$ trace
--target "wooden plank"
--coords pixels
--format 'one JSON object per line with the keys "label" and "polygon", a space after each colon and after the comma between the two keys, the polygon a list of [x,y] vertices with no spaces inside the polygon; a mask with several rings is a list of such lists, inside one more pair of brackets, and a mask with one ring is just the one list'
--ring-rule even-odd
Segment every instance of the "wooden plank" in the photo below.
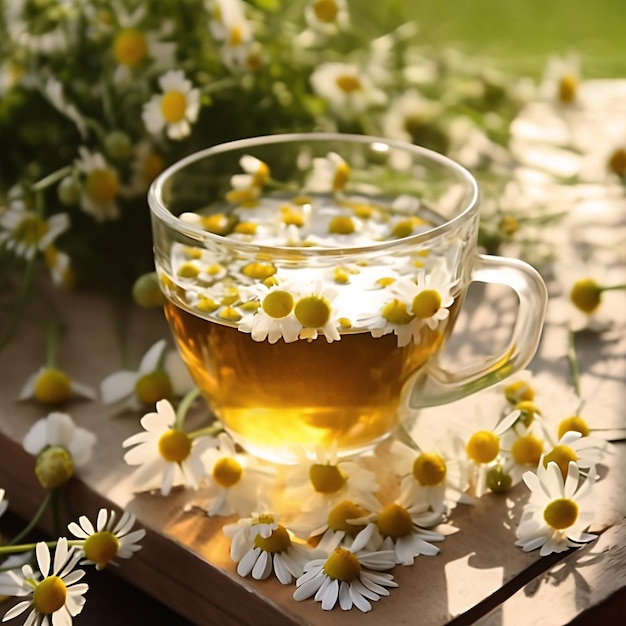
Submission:
{"label": "wooden plank", "polygon": [[[166,499],[148,494],[133,494],[130,488],[130,469],[123,461],[122,440],[138,430],[138,414],[115,415],[111,408],[97,402],[75,401],[63,409],[71,414],[78,424],[95,432],[99,441],[91,463],[82,470],[71,491],[71,503],[77,514],[93,515],[99,507],[125,508],[137,514],[139,524],[149,531],[141,551],[114,571],[197,624],[267,624],[288,625],[414,624],[417,611],[425,624],[440,625],[465,615],[532,567],[548,567],[551,562],[540,560],[536,553],[526,554],[514,546],[514,532],[525,496],[523,485],[503,496],[487,495],[474,507],[458,506],[449,523],[454,532],[440,545],[441,553],[435,557],[419,557],[413,567],[393,570],[400,587],[374,605],[372,613],[323,611],[315,601],[296,602],[292,600],[293,586],[284,586],[273,580],[258,582],[238,577],[228,554],[228,541],[220,530],[225,519],[209,518],[187,507],[189,493],[179,488]],[[32,475],[33,458],[24,452],[19,443],[32,423],[48,412],[39,406],[14,400],[25,379],[44,362],[43,335],[24,324],[14,342],[0,355],[2,374],[0,381],[0,486],[5,488],[11,509],[21,516],[30,517],[38,506],[42,492]],[[58,303],[67,321],[59,352],[59,365],[82,382],[97,386],[104,377],[121,366],[114,336],[114,326],[108,305],[100,295],[65,294]],[[130,310],[127,316],[129,354],[137,360],[154,341],[168,335],[160,311]],[[610,459],[606,484],[611,503],[616,493],[622,494],[613,504],[602,508],[597,526],[605,528],[626,515],[623,487],[618,485],[626,455],[622,449]],[[570,609],[576,615],[575,597],[569,597]],[[601,583],[615,589],[605,578]],[[590,593],[590,602],[600,597]]]}

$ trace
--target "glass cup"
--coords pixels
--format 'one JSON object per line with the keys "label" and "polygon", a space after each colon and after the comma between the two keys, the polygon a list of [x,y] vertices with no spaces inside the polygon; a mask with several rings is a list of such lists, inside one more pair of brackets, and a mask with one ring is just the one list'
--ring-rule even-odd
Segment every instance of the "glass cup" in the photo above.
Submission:
{"label": "glass cup", "polygon": [[[530,363],[539,342],[547,300],[546,287],[536,270],[521,261],[477,254],[479,208],[477,183],[469,172],[445,156],[413,145],[360,135],[315,133],[266,136],[218,145],[188,156],[161,173],[149,191],[156,266],[165,300],[165,313],[180,353],[211,408],[227,432],[249,453],[277,462],[292,463],[322,447],[345,457],[371,449],[392,433],[409,407],[425,407],[451,402],[501,380]],[[518,306],[508,345],[496,354],[482,356],[474,365],[444,369],[439,355],[453,329],[469,285],[474,281],[505,285],[517,292]]]}

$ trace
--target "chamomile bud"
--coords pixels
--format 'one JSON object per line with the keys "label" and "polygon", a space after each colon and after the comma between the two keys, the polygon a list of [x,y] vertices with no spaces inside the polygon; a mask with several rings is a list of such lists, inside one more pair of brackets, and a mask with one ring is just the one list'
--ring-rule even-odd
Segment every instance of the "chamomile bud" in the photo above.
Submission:
{"label": "chamomile bud", "polygon": [[74,473],[74,465],[72,457],[68,450],[62,446],[49,446],[44,449],[37,455],[35,469],[35,473],[41,485],[47,489],[53,489],[61,486],[65,484],[70,480]]}

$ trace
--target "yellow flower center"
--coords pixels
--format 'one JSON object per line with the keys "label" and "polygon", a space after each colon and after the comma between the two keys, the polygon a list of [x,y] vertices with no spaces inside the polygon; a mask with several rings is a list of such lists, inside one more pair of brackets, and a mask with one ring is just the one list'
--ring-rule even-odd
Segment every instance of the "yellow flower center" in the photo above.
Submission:
{"label": "yellow flower center", "polygon": [[191,262],[185,262],[180,265],[177,270],[177,275],[182,278],[196,278],[200,271],[197,265]]}
{"label": "yellow flower center", "polygon": [[214,300],[205,296],[201,295],[198,303],[195,307],[200,311],[206,313],[211,313],[219,308],[220,304],[215,302]]}
{"label": "yellow flower center", "polygon": [[67,593],[67,589],[65,584],[61,578],[57,576],[48,576],[35,587],[33,595],[33,604],[36,611],[43,615],[49,615],[61,609],[65,604]]}
{"label": "yellow flower center", "polygon": [[348,235],[353,233],[355,229],[354,223],[351,217],[345,216],[336,216],[329,221],[328,232],[331,234],[339,234]]}
{"label": "yellow flower center", "polygon": [[158,449],[162,458],[168,462],[177,463],[183,462],[190,454],[192,446],[192,441],[188,435],[179,429],[171,428],[162,434],[158,443]]}
{"label": "yellow flower center", "polygon": [[621,148],[616,150],[611,154],[608,162],[608,166],[610,170],[620,177],[624,177],[626,174],[626,149]]}
{"label": "yellow flower center", "polygon": [[101,569],[113,560],[117,556],[120,545],[119,539],[115,535],[109,531],[98,531],[89,536],[83,543],[83,550],[87,559],[95,564]]}
{"label": "yellow flower center", "polygon": [[475,432],[470,438],[466,445],[466,451],[469,458],[476,463],[488,463],[494,460],[498,455],[500,448],[500,442],[499,437],[492,432],[483,430]]}
{"label": "yellow flower center", "polygon": [[264,551],[273,554],[286,552],[292,543],[288,532],[282,525],[278,525],[269,537],[265,538],[260,535],[257,535],[254,540],[254,545]]}
{"label": "yellow flower center", "polygon": [[575,100],[578,88],[578,77],[571,75],[566,75],[560,78],[558,93],[559,101],[565,104],[570,104]]}
{"label": "yellow flower center", "polygon": [[395,299],[383,307],[381,314],[383,318],[392,324],[402,325],[410,323],[414,318],[414,316],[408,312],[406,304],[397,299]]}
{"label": "yellow flower center", "polygon": [[435,315],[439,310],[441,308],[442,300],[440,293],[436,290],[432,289],[425,289],[417,294],[414,298],[412,304],[413,313],[420,319],[426,319]]}
{"label": "yellow flower center", "polygon": [[445,479],[447,471],[447,467],[444,459],[439,455],[435,453],[422,453],[414,460],[412,471],[415,478],[422,486],[433,486],[441,484]]}
{"label": "yellow flower center", "polygon": [[243,41],[243,36],[242,29],[238,26],[234,26],[231,30],[229,36],[228,44],[233,47],[240,45]]}
{"label": "yellow flower center", "polygon": [[312,7],[314,13],[317,19],[321,22],[328,23],[333,23],[338,13],[338,7],[335,0],[315,0]]}
{"label": "yellow flower center", "polygon": [[501,219],[498,226],[499,230],[505,235],[509,237],[513,235],[519,230],[520,226],[518,219],[513,216],[509,215],[504,215]]}
{"label": "yellow flower center", "polygon": [[334,531],[343,531],[352,536],[356,536],[365,526],[364,524],[354,524],[348,520],[360,518],[368,514],[364,509],[352,501],[344,500],[333,508],[329,513],[328,518],[328,527]]}
{"label": "yellow flower center", "polygon": [[230,306],[226,306],[219,312],[218,316],[222,319],[233,322],[236,322],[240,320],[242,316],[235,308]]}
{"label": "yellow flower center", "polygon": [[320,328],[326,325],[330,318],[331,311],[331,307],[329,303],[325,298],[315,295],[311,295],[301,299],[295,304],[294,312],[297,319],[305,328]]}
{"label": "yellow flower center", "polygon": [[549,462],[556,462],[564,479],[567,475],[570,461],[576,462],[579,458],[571,447],[564,445],[556,445],[549,453],[545,455],[543,461],[544,467],[547,467]]}
{"label": "yellow flower center", "polygon": [[336,78],[336,84],[339,89],[345,93],[349,94],[356,91],[361,89],[362,87],[360,80],[356,76],[350,75],[341,75]]}
{"label": "yellow flower center", "polygon": [[513,443],[511,451],[513,457],[516,463],[522,465],[532,467],[536,467],[543,451],[543,441],[531,433],[527,435],[519,438]]}
{"label": "yellow flower center", "polygon": [[271,291],[264,299],[261,306],[264,312],[269,316],[276,319],[284,318],[290,314],[294,307],[294,301],[293,297],[289,292],[282,290]]}
{"label": "yellow flower center", "polygon": [[74,466],[72,457],[68,450],[61,446],[50,446],[41,451],[37,456],[35,467],[35,473],[41,485],[47,489],[52,489],[63,485],[67,483],[73,475]]}
{"label": "yellow flower center", "polygon": [[391,230],[390,237],[401,238],[407,237],[413,234],[414,229],[415,225],[415,221],[411,218],[407,218],[396,222]]}
{"label": "yellow flower center", "polygon": [[390,538],[395,539],[409,535],[413,529],[413,523],[411,517],[405,508],[396,503],[391,503],[385,506],[377,517],[376,523],[382,535]]}
{"label": "yellow flower center", "polygon": [[63,372],[55,368],[47,368],[37,377],[34,388],[34,397],[40,402],[47,404],[58,404],[67,400],[71,394],[71,383],[69,377]]}
{"label": "yellow flower center", "polygon": [[244,266],[241,270],[244,275],[250,278],[260,280],[264,280],[275,274],[277,270],[274,264],[267,262],[253,262]]}
{"label": "yellow flower center", "polygon": [[333,553],[328,557],[323,567],[324,571],[329,578],[346,582],[349,582],[355,579],[360,575],[361,567],[357,557],[350,551],[340,547],[335,549]]}
{"label": "yellow flower center", "polygon": [[339,191],[344,189],[349,179],[350,174],[351,170],[348,164],[344,162],[337,164],[334,176],[332,186],[334,191]]}
{"label": "yellow flower center", "polygon": [[253,235],[257,233],[258,227],[257,223],[251,222],[240,222],[234,227],[234,232],[245,235]]}
{"label": "yellow flower center", "polygon": [[573,415],[561,421],[558,428],[558,435],[559,439],[567,432],[572,431],[579,432],[583,436],[589,436],[590,432],[590,429],[586,421],[578,415]]}
{"label": "yellow flower center", "polygon": [[212,475],[215,481],[222,487],[229,488],[233,486],[239,482],[243,473],[243,469],[240,463],[235,459],[231,457],[222,457],[216,461],[213,468]]}
{"label": "yellow flower center", "polygon": [[48,231],[48,227],[47,223],[36,215],[28,215],[22,219],[13,232],[13,237],[17,240],[31,246],[36,244],[45,236]]}
{"label": "yellow flower center", "polygon": [[530,401],[522,401],[515,404],[514,408],[520,410],[521,414],[518,419],[528,428],[534,421],[535,415],[541,415],[541,412],[534,402]]}
{"label": "yellow flower center", "polygon": [[171,398],[173,393],[171,381],[166,372],[162,370],[156,370],[138,378],[135,384],[134,392],[137,397],[141,402],[147,405],[153,405],[160,400]]}
{"label": "yellow flower center", "polygon": [[586,313],[591,313],[597,309],[600,304],[602,291],[598,284],[591,278],[586,278],[576,281],[570,293],[570,299],[577,308]]}
{"label": "yellow flower center", "polygon": [[145,58],[148,52],[148,46],[147,41],[143,33],[135,29],[129,28],[121,31],[115,38],[113,51],[115,58],[120,64],[132,67],[136,66]]}
{"label": "yellow flower center", "polygon": [[85,184],[85,192],[88,198],[97,204],[107,204],[115,199],[119,190],[119,184],[117,176],[114,171],[107,169],[93,169],[87,176]]}
{"label": "yellow flower center", "polygon": [[312,464],[309,470],[309,479],[315,490],[320,493],[329,494],[338,492],[344,485],[346,481],[346,477],[337,466],[328,464]]}
{"label": "yellow flower center", "polygon": [[578,517],[578,506],[576,502],[570,499],[564,498],[559,498],[549,503],[544,510],[544,519],[548,525],[557,530],[563,530],[573,525],[576,521]]}
{"label": "yellow flower center", "polygon": [[508,402],[514,405],[522,401],[533,401],[535,397],[534,390],[527,382],[520,380],[507,384],[504,388],[504,394]]}
{"label": "yellow flower center", "polygon": [[144,157],[140,165],[140,177],[144,184],[149,185],[163,170],[165,166],[165,161],[161,155],[153,152],[151,152]]}
{"label": "yellow flower center", "polygon": [[187,98],[185,94],[177,90],[173,90],[163,94],[160,104],[161,112],[167,123],[175,123],[181,121],[185,116],[187,105]]}

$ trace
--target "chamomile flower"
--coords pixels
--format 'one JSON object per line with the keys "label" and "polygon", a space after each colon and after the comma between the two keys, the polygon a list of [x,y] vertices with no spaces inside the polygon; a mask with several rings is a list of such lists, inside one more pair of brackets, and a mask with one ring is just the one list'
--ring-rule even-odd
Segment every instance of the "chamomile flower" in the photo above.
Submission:
{"label": "chamomile flower", "polygon": [[540,548],[540,556],[546,556],[554,552],[562,552],[593,540],[597,536],[585,532],[593,518],[592,488],[596,480],[595,469],[582,480],[576,463],[570,461],[565,477],[556,463],[551,462],[546,466],[540,464],[536,472],[530,471],[524,474],[524,481],[531,491],[530,498],[523,511],[521,520],[516,532],[517,539],[515,543],[527,552]]}
{"label": "chamomile flower", "polygon": [[442,521],[442,514],[429,512],[427,503],[416,503],[411,500],[409,489],[404,489],[399,498],[389,503],[370,516],[368,520],[375,524],[376,530],[373,539],[374,543],[379,549],[393,551],[395,556],[395,562],[406,566],[413,565],[415,558],[420,555],[434,556],[441,550],[432,543],[444,541],[444,537],[441,533],[425,528],[424,525],[433,526]]}
{"label": "chamomile flower", "polygon": [[73,289],[76,277],[70,256],[66,253],[60,250],[51,244],[46,247],[44,251],[44,256],[46,264],[49,270],[53,283],[57,286],[66,289]]}
{"label": "chamomile flower", "polygon": [[58,236],[68,229],[70,223],[67,213],[57,213],[45,219],[35,212],[28,209],[21,198],[13,198],[7,210],[0,213],[0,245],[12,251],[18,256],[27,259],[31,259],[39,252],[44,252],[47,247],[51,245]]}
{"label": "chamomile flower", "polygon": [[313,596],[316,601],[321,602],[322,610],[331,610],[338,602],[341,610],[350,610],[353,606],[366,613],[372,609],[371,602],[389,594],[389,587],[398,587],[392,575],[384,571],[394,568],[395,563],[394,552],[389,550],[367,551],[366,547],[370,541],[375,530],[375,525],[369,524],[356,537],[351,547],[336,547],[328,557],[313,559],[305,565],[303,575],[296,580],[296,589],[293,596],[296,601],[302,601]]}
{"label": "chamomile flower", "polygon": [[225,66],[232,70],[250,67],[247,62],[251,47],[254,43],[251,26],[245,15],[243,4],[240,0],[212,0],[212,18],[209,25],[214,38],[222,43],[220,55]]}
{"label": "chamomile flower", "polygon": [[92,152],[83,146],[79,148],[79,157],[74,164],[80,174],[82,189],[81,187],[80,202],[81,208],[98,222],[103,222],[118,219],[120,211],[117,201],[121,191],[120,181],[116,169],[109,165],[102,154],[98,152]]}
{"label": "chamomile flower", "polygon": [[546,64],[542,81],[539,90],[539,95],[543,97],[546,101],[555,103],[560,106],[569,106],[578,104],[581,81],[581,64],[579,55],[570,55],[566,57],[558,57],[554,56],[549,58]]}
{"label": "chamomile flower", "polygon": [[468,499],[465,495],[468,480],[466,464],[463,459],[462,448],[459,439],[450,438],[434,444],[427,450],[416,449],[396,440],[392,441],[390,451],[392,468],[395,474],[401,478],[401,489],[413,503],[426,503],[427,510],[444,515],[458,503],[467,503]]}
{"label": "chamomile flower", "polygon": [[602,462],[606,455],[611,449],[609,443],[594,437],[584,436],[579,431],[567,431],[552,447],[546,446],[545,450],[540,459],[540,464],[545,466],[552,461],[560,468],[564,478],[567,474],[569,462],[574,462],[583,475],[595,469],[597,464]]}
{"label": "chamomile flower", "polygon": [[245,206],[249,206],[253,204],[259,196],[262,189],[270,176],[270,170],[266,163],[251,155],[247,154],[240,158],[239,163],[245,173],[232,175],[230,181],[232,189],[225,195],[229,201],[241,203]]}
{"label": "chamomile flower", "polygon": [[132,410],[139,410],[143,407],[153,405],[161,399],[170,399],[175,395],[181,395],[174,390],[172,379],[164,366],[167,352],[166,340],[157,340],[149,349],[142,358],[137,371],[123,370],[111,374],[102,381],[100,387],[101,396],[103,404],[113,404],[122,402]]}
{"label": "chamomile flower", "polygon": [[308,25],[315,31],[326,35],[330,35],[346,28],[349,22],[349,12],[346,0],[310,0],[305,9],[305,17]]}
{"label": "chamomile flower", "polygon": [[405,278],[396,281],[390,285],[389,292],[403,302],[410,304],[406,311],[432,330],[436,329],[439,325],[449,317],[449,307],[453,304],[454,300],[450,292],[452,282],[450,274],[440,265],[429,272],[421,271],[417,274],[415,281]]}
{"label": "chamomile flower", "polygon": [[285,470],[284,483],[285,501],[297,503],[300,511],[306,511],[327,508],[344,500],[355,500],[372,510],[380,506],[375,494],[379,487],[376,474],[367,469],[356,460],[337,460],[336,445],[328,449],[316,448],[314,459],[309,459],[302,451],[296,450],[299,458],[297,462]]}
{"label": "chamomile flower", "polygon": [[538,421],[534,420],[529,426],[524,426],[524,420],[522,416],[501,438],[501,447],[502,459],[501,463],[487,479],[489,487],[497,492],[499,486],[503,489],[518,484],[522,479],[525,472],[529,470],[535,470],[539,463],[548,443]]}
{"label": "chamomile flower", "polygon": [[165,160],[163,156],[151,142],[147,140],[142,140],[136,145],[133,158],[131,163],[132,175],[130,183],[130,190],[137,193],[142,193],[146,192],[150,185],[158,175],[162,172],[165,167]]}
{"label": "chamomile flower", "polygon": [[128,559],[136,552],[142,548],[139,544],[147,532],[143,529],[131,531],[136,519],[133,514],[125,511],[118,521],[116,513],[103,508],[99,510],[95,527],[86,516],[81,516],[78,522],[72,522],[68,525],[68,529],[71,534],[82,541],[79,549],[84,557],[80,564],[93,563],[99,571],[109,564],[116,564],[114,558]]}
{"label": "chamomile flower", "polygon": [[237,573],[243,577],[250,575],[256,580],[266,580],[273,573],[280,582],[285,585],[302,575],[304,565],[319,553],[306,544],[295,541],[288,529],[278,521],[278,517],[270,513],[261,513],[248,518],[240,519],[238,523],[223,526],[224,533],[232,539],[231,543],[230,556],[237,565]]}
{"label": "chamomile flower", "polygon": [[8,572],[13,585],[10,595],[29,598],[20,602],[6,612],[2,621],[8,621],[31,609],[25,623],[30,626],[72,625],[72,618],[81,612],[85,602],[84,595],[88,589],[88,584],[78,582],[83,578],[85,571],[75,568],[81,556],[80,552],[68,547],[67,539],[63,537],[57,541],[53,561],[50,551],[45,542],[37,543],[35,550],[39,572],[29,564],[24,565],[20,575],[12,571]]}
{"label": "chamomile flower", "polygon": [[302,339],[313,340],[322,334],[328,343],[342,339],[337,329],[339,312],[333,307],[333,303],[339,292],[331,286],[325,284],[321,281],[316,281],[309,285],[303,285],[299,295],[295,300],[293,312],[296,319],[303,326],[298,336]]}
{"label": "chamomile flower", "polygon": [[145,104],[142,113],[142,118],[147,129],[152,134],[157,135],[164,131],[170,139],[179,140],[189,135],[191,131],[191,126],[197,119],[200,107],[200,93],[185,76],[183,71],[177,70],[171,70],[160,76],[159,83],[162,92],[153,96],[150,101]]}
{"label": "chamomile flower", "polygon": [[53,412],[38,421],[28,430],[23,440],[23,447],[29,453],[37,457],[36,461],[35,472],[41,484],[46,488],[53,488],[63,485],[73,476],[75,468],[79,468],[88,463],[91,458],[96,440],[96,436],[86,429],[76,426],[70,415],[63,413]]}
{"label": "chamomile flower", "polygon": [[209,447],[215,445],[214,438],[206,436],[192,437],[177,427],[177,418],[174,408],[168,400],[160,400],[156,405],[156,411],[145,414],[140,421],[144,431],[131,436],[122,443],[123,447],[131,449],[123,456],[127,464],[139,466],[134,473],[132,481],[136,490],[155,489],[160,481],[160,491],[162,496],[168,496],[173,486],[182,484],[196,489],[205,471],[200,455]]}
{"label": "chamomile flower", "polygon": [[202,484],[202,488],[198,498],[199,506],[205,510],[209,516],[227,516],[235,514],[242,516],[247,515],[256,508],[259,496],[263,490],[267,489],[273,477],[273,471],[268,467],[262,466],[253,456],[238,452],[231,437],[225,433],[220,433],[217,437],[215,446],[209,449],[203,454],[202,461],[205,468],[205,479]]}
{"label": "chamomile flower", "polygon": [[386,94],[375,85],[365,71],[356,64],[340,62],[327,62],[317,66],[311,75],[310,80],[314,92],[328,102],[329,106],[339,115],[346,118],[350,118],[365,111],[374,106],[384,105],[387,100]]}
{"label": "chamomile flower", "polygon": [[306,191],[322,193],[340,193],[345,189],[350,177],[351,169],[348,163],[338,154],[334,152],[330,152],[324,157],[317,157],[313,159],[311,172],[306,184]]}
{"label": "chamomile flower", "polygon": [[42,366],[39,370],[30,376],[22,388],[19,396],[20,400],[34,399],[44,404],[56,405],[64,402],[73,397],[80,397],[95,400],[96,394],[92,387],[73,380],[63,371],[54,367]]}

